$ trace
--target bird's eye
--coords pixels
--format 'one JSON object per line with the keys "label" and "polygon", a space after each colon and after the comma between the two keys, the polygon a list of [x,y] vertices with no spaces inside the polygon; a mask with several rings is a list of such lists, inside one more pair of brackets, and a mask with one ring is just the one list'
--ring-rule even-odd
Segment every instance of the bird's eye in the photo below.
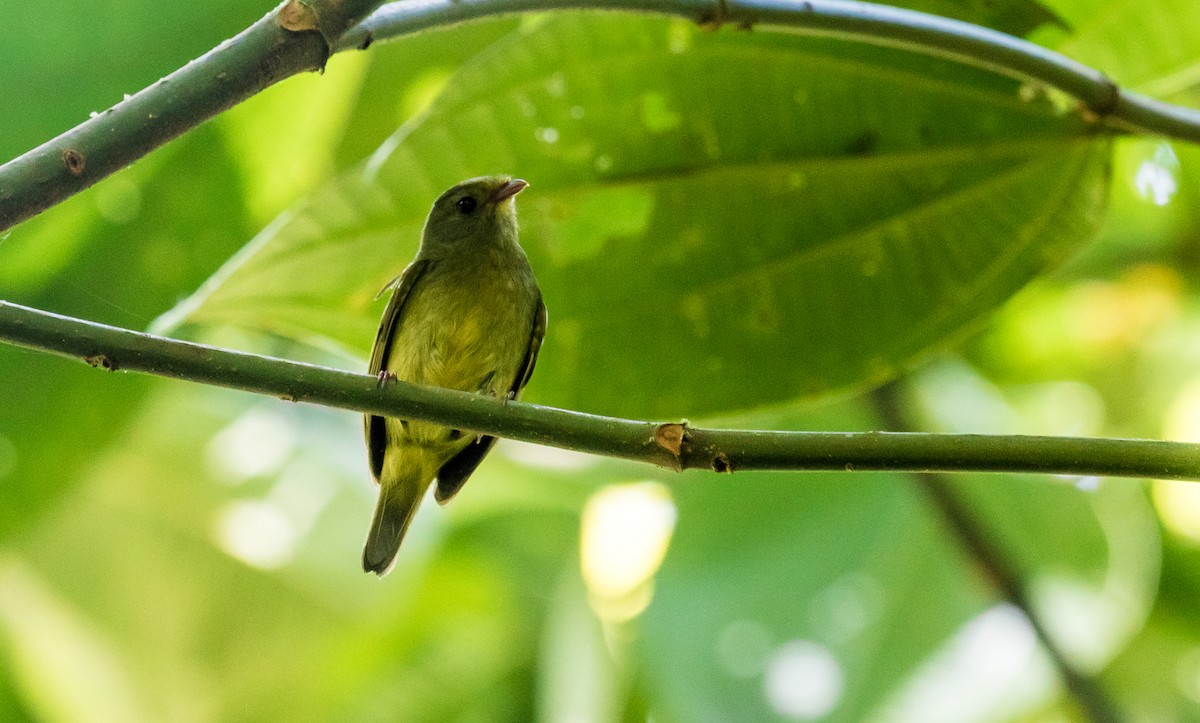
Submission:
{"label": "bird's eye", "polygon": [[456,206],[460,213],[467,215],[472,213],[477,208],[477,202],[474,196],[465,196],[456,201]]}

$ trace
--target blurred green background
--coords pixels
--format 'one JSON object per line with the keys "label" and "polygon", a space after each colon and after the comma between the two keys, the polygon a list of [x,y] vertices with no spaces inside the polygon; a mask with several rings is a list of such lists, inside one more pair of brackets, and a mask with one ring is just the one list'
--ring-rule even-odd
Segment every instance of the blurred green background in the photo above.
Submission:
{"label": "blurred green background", "polygon": [[[412,255],[428,203],[449,184],[476,173],[516,173],[533,184],[520,198],[523,238],[545,292],[551,327],[527,399],[595,412],[752,428],[862,430],[903,426],[919,430],[1200,439],[1200,151],[1157,139],[1104,137],[1071,102],[1035,85],[898,50],[768,30],[703,32],[684,22],[619,15],[568,14],[484,21],[333,57],[325,73],[288,80],[0,238],[0,297],[64,314],[360,370],[382,306],[371,297]],[[359,572],[358,557],[373,499],[357,415],[135,375],[107,375],[56,357],[0,346],[0,720],[73,721],[1066,721],[1082,719],[1022,612],[1004,600],[916,480],[902,474],[680,474],[503,441],[450,507],[424,506],[391,575],[382,581]],[[1200,721],[1200,488],[1161,481],[962,475],[944,482],[1021,575],[1039,617],[1073,663],[1098,679],[1134,721]],[[14,157],[197,56],[271,9],[224,0],[164,5],[143,0],[0,2],[9,32],[0,50],[0,158]],[[1175,103],[1200,106],[1200,5],[1193,0],[914,0],[903,5],[985,24],[1060,49],[1128,86]]]}

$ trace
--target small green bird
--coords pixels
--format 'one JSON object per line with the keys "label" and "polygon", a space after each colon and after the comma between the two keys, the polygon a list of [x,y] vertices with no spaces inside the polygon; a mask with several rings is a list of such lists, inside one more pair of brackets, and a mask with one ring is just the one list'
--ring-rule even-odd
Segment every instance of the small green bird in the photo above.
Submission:
{"label": "small green bird", "polygon": [[[384,290],[394,289],[381,321],[370,363],[370,372],[385,380],[392,377],[414,383],[479,393],[502,398],[516,398],[531,377],[547,324],[547,312],[526,255],[519,244],[514,197],[529,184],[509,177],[481,177],[462,181],[438,197],[428,215],[416,257]],[[366,415],[365,430],[371,470],[381,489],[363,553],[363,568],[382,577],[390,570],[405,532],[429,485],[436,479],[435,499],[442,505],[454,496],[493,445],[495,438],[430,423]]]}

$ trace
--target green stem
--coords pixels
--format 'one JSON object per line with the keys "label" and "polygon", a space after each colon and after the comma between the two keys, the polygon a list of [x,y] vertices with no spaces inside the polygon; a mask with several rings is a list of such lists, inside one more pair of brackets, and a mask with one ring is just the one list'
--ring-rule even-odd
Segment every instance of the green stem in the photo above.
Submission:
{"label": "green stem", "polygon": [[149,373],[361,412],[428,421],[463,429],[594,454],[645,462],[673,469],[707,469],[720,472],[756,470],[878,470],[988,472],[1034,472],[1054,474],[1200,479],[1200,445],[1147,440],[1017,436],[955,435],[905,433],[832,433],[705,429],[682,423],[661,423],[614,418],[518,402],[507,402],[467,393],[394,382],[382,386],[371,376],[180,341],[75,319],[0,301],[0,341],[80,359],[97,367]]}
{"label": "green stem", "polygon": [[0,166],[0,232],[31,217],[90,186],[206,120],[290,76],[323,68],[330,51],[322,33],[327,24],[340,29],[380,6],[382,0],[310,0],[312,17],[288,22],[281,20],[279,11],[299,6],[292,0],[200,58],[57,137]]}
{"label": "green stem", "polygon": [[917,51],[949,57],[1007,75],[1038,81],[1076,98],[1095,115],[1123,129],[1145,132],[1192,142],[1200,142],[1200,110],[1171,105],[1122,89],[1104,74],[1034,43],[969,23],[890,6],[838,0],[596,0],[403,0],[385,5],[345,35],[334,51],[401,37],[434,28],[490,16],[552,10],[616,10],[674,15],[706,25],[729,23],[745,29],[762,25],[825,35],[850,37],[874,44],[904,47]]}

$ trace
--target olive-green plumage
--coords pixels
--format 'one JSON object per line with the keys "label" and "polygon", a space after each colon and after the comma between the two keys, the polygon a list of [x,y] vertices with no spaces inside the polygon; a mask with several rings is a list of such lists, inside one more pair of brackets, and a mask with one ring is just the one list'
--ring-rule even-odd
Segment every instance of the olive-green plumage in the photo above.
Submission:
{"label": "olive-green plumage", "polygon": [[[482,177],[461,182],[441,195],[430,210],[415,260],[387,287],[394,290],[382,319],[369,366],[371,373],[417,383],[501,397],[517,397],[532,373],[546,326],[546,312],[534,275],[518,240],[514,196],[526,186],[525,181],[503,177]],[[366,415],[365,427],[371,470],[381,489],[363,554],[363,569],[381,576],[390,570],[402,539],[429,485],[436,479],[435,499],[444,504],[457,492],[494,443],[494,438],[429,423]]]}

